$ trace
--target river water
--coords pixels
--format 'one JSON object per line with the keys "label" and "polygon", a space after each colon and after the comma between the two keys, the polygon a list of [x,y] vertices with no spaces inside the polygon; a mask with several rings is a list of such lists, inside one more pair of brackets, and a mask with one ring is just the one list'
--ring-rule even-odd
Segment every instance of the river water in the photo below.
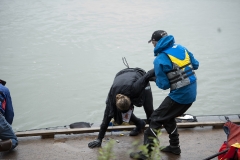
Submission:
{"label": "river water", "polygon": [[[121,59],[125,56],[130,67],[140,67],[146,70],[153,69],[153,45],[147,43],[153,31],[161,29],[166,31],[175,37],[176,43],[182,44],[189,49],[200,63],[200,67],[196,72],[198,79],[198,92],[197,99],[187,113],[195,115],[240,114],[238,100],[240,96],[240,66],[239,46],[240,38],[240,0],[188,0],[174,1],[154,0],[150,1],[144,0],[133,1],[109,0],[60,0],[54,1],[40,0],[0,0],[0,78],[6,80],[11,93],[15,114],[13,126],[14,131],[66,125],[76,122],[83,122],[100,123],[102,119],[107,95],[116,73],[125,67]],[[154,108],[157,108],[162,101],[167,95],[169,90],[164,91],[158,88],[155,83],[151,82],[154,100]],[[144,108],[136,108],[135,112],[138,117],[145,118]]]}

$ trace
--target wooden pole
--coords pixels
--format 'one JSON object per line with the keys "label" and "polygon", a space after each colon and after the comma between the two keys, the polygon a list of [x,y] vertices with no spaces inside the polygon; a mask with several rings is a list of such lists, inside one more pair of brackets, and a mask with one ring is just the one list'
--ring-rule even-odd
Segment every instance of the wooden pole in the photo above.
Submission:
{"label": "wooden pole", "polygon": [[[37,136],[42,136],[42,138],[54,138],[54,135],[61,134],[74,134],[89,133],[98,132],[100,131],[100,127],[94,127],[90,128],[76,128],[72,129],[68,128],[64,129],[43,130],[35,130],[31,131],[17,132],[15,133],[17,137]],[[185,122],[183,123],[177,123],[178,128],[196,127],[199,126],[201,127],[206,126],[221,127],[227,122]],[[134,127],[135,129],[135,125],[121,125],[119,126],[109,126],[107,130],[108,131],[128,131],[133,129]],[[238,124],[240,124],[240,120],[231,120],[231,122]],[[145,128],[149,127],[149,125],[146,125]]]}

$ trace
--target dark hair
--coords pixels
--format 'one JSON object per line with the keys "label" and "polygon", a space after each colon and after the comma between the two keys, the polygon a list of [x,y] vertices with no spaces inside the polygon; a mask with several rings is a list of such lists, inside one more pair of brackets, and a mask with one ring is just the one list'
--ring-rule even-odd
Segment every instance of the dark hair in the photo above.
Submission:
{"label": "dark hair", "polygon": [[117,94],[116,97],[116,105],[119,110],[124,111],[129,110],[130,106],[131,106],[131,102],[130,98],[126,96],[121,94]]}

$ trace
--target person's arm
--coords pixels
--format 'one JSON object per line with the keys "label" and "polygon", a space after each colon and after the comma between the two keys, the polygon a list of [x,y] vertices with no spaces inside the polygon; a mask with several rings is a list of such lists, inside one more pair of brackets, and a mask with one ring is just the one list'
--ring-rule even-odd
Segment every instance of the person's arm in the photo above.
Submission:
{"label": "person's arm", "polygon": [[111,119],[112,118],[108,116],[108,115],[109,110],[107,106],[105,112],[104,116],[100,129],[98,136],[99,137],[95,140],[89,143],[88,146],[90,148],[100,147],[102,143],[102,140],[104,137],[110,121]]}
{"label": "person's arm", "polygon": [[145,75],[144,75],[135,82],[134,83],[132,87],[132,95],[134,95],[134,97],[138,97],[142,92],[148,84],[151,78],[155,76],[155,74],[154,69],[149,70]]}
{"label": "person's arm", "polygon": [[0,102],[1,100],[0,105],[1,109],[3,112],[3,114],[7,122],[11,125],[13,121],[14,115],[14,111],[13,109],[11,97],[9,89],[6,87],[1,85],[1,90],[2,90],[0,94]]}
{"label": "person's arm", "polygon": [[90,148],[100,147],[102,142],[102,140],[104,137],[108,127],[110,120],[111,122],[112,117],[109,116],[110,110],[111,100],[110,102],[111,98],[110,100],[111,96],[110,98],[110,91],[107,99],[106,102],[106,108],[104,114],[103,120],[101,126],[100,125],[100,130],[98,136],[99,137],[95,140],[89,143],[88,146]]}
{"label": "person's arm", "polygon": [[110,122],[112,118],[113,117],[109,117],[109,106],[107,106],[105,110],[103,119],[102,123],[100,127],[99,136],[98,134],[98,139],[102,140],[104,137]]}
{"label": "person's arm", "polygon": [[13,120],[14,116],[14,112],[12,102],[10,93],[8,89],[6,89],[6,95],[5,93],[6,97],[6,103],[5,114],[5,118],[7,122],[11,125],[12,125]]}
{"label": "person's arm", "polygon": [[172,64],[168,57],[165,53],[162,53],[156,57],[154,61],[154,67],[156,78],[156,85],[160,88],[164,90],[168,89],[170,88],[170,84],[168,78],[166,74],[166,72],[170,71],[172,68]]}
{"label": "person's arm", "polygon": [[192,53],[188,51],[188,52],[191,62],[192,65],[194,70],[197,70],[199,66],[199,62],[195,59]]}

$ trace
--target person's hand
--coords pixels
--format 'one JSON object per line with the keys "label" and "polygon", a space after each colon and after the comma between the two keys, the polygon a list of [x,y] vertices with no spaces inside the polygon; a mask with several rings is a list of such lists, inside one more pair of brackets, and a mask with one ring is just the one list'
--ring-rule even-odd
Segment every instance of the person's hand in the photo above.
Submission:
{"label": "person's hand", "polygon": [[154,68],[148,71],[148,72],[150,76],[150,77],[154,77],[155,75]]}
{"label": "person's hand", "polygon": [[148,71],[147,74],[149,74],[149,77],[154,77],[155,76],[155,72],[154,69],[152,69]]}
{"label": "person's hand", "polygon": [[95,140],[89,143],[88,146],[90,148],[100,147],[102,142],[102,140],[98,139],[96,140]]}
{"label": "person's hand", "polygon": [[151,81],[157,82],[156,81],[156,77],[152,77],[148,80]]}

